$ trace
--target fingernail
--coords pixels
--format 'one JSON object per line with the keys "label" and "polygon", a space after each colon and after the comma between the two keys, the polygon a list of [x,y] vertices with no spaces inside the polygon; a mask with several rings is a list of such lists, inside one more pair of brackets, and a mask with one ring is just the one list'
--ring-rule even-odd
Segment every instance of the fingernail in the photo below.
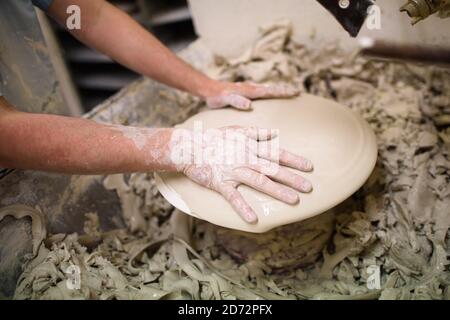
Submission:
{"label": "fingernail", "polygon": [[252,106],[251,101],[250,101],[246,103],[243,107],[244,110],[250,110]]}
{"label": "fingernail", "polygon": [[288,203],[293,205],[298,203],[299,201],[299,197],[297,193],[293,191],[287,194],[287,199]]}
{"label": "fingernail", "polygon": [[270,135],[273,140],[275,138],[278,137],[279,133],[279,129],[271,129],[270,131]]}
{"label": "fingernail", "polygon": [[252,224],[256,224],[256,223],[258,220],[256,216],[251,215],[247,215],[246,218],[247,223]]}
{"label": "fingernail", "polygon": [[301,91],[299,91],[301,90],[295,87],[292,88],[293,95],[297,95],[300,94]]}
{"label": "fingernail", "polygon": [[295,87],[290,85],[285,85],[287,86],[280,86],[278,90],[283,94],[287,96],[294,96],[299,94],[300,92],[300,90]]}
{"label": "fingernail", "polygon": [[310,171],[314,170],[313,169],[313,163],[309,160],[305,160],[304,162],[304,166],[305,170]]}
{"label": "fingernail", "polygon": [[303,182],[302,180],[301,187],[302,191],[307,192],[311,192],[313,187],[312,188],[312,184],[309,181],[305,180]]}

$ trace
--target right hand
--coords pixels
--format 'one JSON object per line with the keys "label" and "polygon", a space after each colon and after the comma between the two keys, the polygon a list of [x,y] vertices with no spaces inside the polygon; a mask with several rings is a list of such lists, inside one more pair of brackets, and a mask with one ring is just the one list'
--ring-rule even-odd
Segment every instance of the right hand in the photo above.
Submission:
{"label": "right hand", "polygon": [[[264,129],[237,127],[219,128],[214,135],[202,134],[200,150],[205,154],[212,155],[211,157],[205,157],[201,163],[191,163],[178,166],[178,170],[197,183],[221,194],[232,206],[237,213],[248,223],[256,223],[258,219],[256,214],[246,201],[238,190],[239,185],[244,184],[286,203],[293,205],[299,202],[299,196],[296,191],[306,193],[312,191],[312,184],[306,179],[286,168],[290,167],[305,172],[311,171],[313,167],[311,161],[282,149],[276,151],[275,155],[269,153],[271,140],[275,138],[274,131]],[[229,159],[234,159],[237,161],[215,161],[225,156]],[[246,141],[244,149],[234,142],[238,141]],[[195,155],[191,154],[190,160],[194,160]],[[194,145],[193,141],[187,142]]]}

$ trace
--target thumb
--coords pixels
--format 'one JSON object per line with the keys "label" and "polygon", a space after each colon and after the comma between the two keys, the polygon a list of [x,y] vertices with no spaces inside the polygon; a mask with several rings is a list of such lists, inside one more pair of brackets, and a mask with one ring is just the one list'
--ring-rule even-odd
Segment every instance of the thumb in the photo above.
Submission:
{"label": "thumb", "polygon": [[251,109],[251,100],[247,98],[240,95],[234,94],[226,94],[220,96],[212,97],[207,99],[206,102],[209,108],[215,109],[224,107],[229,106],[242,110],[247,110]]}

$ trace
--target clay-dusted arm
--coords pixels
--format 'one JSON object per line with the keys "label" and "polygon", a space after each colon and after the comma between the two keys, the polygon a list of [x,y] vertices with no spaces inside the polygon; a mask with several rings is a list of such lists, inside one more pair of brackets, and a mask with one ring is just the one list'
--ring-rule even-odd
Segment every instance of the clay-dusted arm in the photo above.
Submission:
{"label": "clay-dusted arm", "polygon": [[[258,129],[232,127],[219,130],[219,134],[214,136],[201,132],[199,137],[195,131],[185,129],[186,134],[179,135],[180,129],[153,129],[106,125],[89,120],[61,116],[25,113],[17,111],[0,97],[0,167],[37,170],[75,174],[105,174],[134,172],[167,171],[181,172],[195,182],[221,194],[246,222],[255,223],[258,217],[236,188],[242,183],[289,204],[298,203],[298,194],[294,191],[309,192],[312,188],[311,184],[305,179],[274,162],[272,153],[267,153],[268,148],[262,146],[273,138],[273,134],[262,134]],[[281,165],[304,171],[312,171],[312,165],[308,160],[283,150],[274,150]],[[250,142],[242,149],[239,144],[234,144],[234,137],[246,137]],[[196,157],[201,153],[200,162]]]}
{"label": "clay-dusted arm", "polygon": [[69,16],[66,12],[68,5],[78,5],[81,10],[81,29],[69,30],[72,34],[87,45],[105,54],[130,69],[173,87],[191,93],[204,99],[211,108],[217,108],[229,105],[242,109],[250,109],[251,99],[278,97],[290,97],[299,94],[298,90],[289,86],[269,86],[246,83],[233,83],[214,81],[179,58],[151,34],[125,13],[103,0],[58,0],[53,2],[49,9],[49,14],[64,27]]}
{"label": "clay-dusted arm", "polygon": [[90,120],[51,115],[25,113],[17,111],[10,106],[5,99],[0,98],[0,166],[8,168],[41,170],[45,171],[75,174],[103,174],[133,172],[144,172],[160,170],[175,170],[169,159],[164,156],[164,148],[168,146],[173,129],[151,129],[104,125]]}

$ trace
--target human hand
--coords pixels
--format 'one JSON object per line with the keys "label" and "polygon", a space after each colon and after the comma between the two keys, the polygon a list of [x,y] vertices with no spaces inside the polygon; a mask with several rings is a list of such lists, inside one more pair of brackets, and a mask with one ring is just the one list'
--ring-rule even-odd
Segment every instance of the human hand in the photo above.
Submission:
{"label": "human hand", "polygon": [[293,86],[284,84],[280,85],[256,84],[255,83],[243,82],[234,83],[228,82],[215,82],[212,89],[204,96],[205,100],[209,108],[214,109],[230,106],[238,109],[245,110],[251,109],[251,102],[255,99],[280,98],[288,98],[296,96],[300,94],[300,90]]}
{"label": "human hand", "polygon": [[237,213],[248,223],[256,223],[258,219],[254,211],[248,204],[238,190],[238,186],[243,184],[269,195],[276,199],[292,205],[298,203],[299,197],[295,190],[306,193],[312,191],[312,186],[310,182],[301,176],[286,168],[290,167],[305,172],[311,171],[313,167],[310,161],[302,157],[278,148],[275,142],[276,131],[265,129],[236,127],[223,127],[212,131],[202,131],[195,141],[191,132],[182,139],[172,138],[172,151],[178,154],[184,153],[188,163],[182,163],[178,161],[177,170],[184,173],[188,177],[195,182],[219,193],[229,202]]}

